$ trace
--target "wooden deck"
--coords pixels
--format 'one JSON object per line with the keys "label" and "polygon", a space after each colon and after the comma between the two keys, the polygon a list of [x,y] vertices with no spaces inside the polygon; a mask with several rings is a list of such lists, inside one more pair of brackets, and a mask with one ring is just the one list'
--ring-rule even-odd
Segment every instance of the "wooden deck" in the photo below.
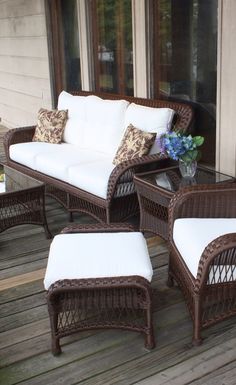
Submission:
{"label": "wooden deck", "polygon": [[[163,385],[212,384],[231,385],[236,384],[236,330],[235,319],[228,320],[211,328],[204,333],[205,339],[203,346],[191,347],[192,325],[180,292],[177,287],[170,289],[166,287],[168,253],[165,242],[156,237],[147,239],[154,270],[153,287],[155,291],[154,302],[154,319],[156,339],[156,348],[150,352],[146,351],[143,344],[143,337],[137,333],[120,331],[94,331],[80,333],[62,340],[63,353],[58,357],[51,356],[50,347],[49,319],[45,302],[45,294],[42,283],[45,269],[50,241],[45,239],[43,228],[36,226],[25,225],[10,229],[0,234],[0,264],[1,268],[0,299],[0,385],[18,384],[31,385],[70,385],[80,384],[87,385],[122,384]],[[47,213],[50,230],[55,234],[68,224],[67,215],[61,207],[53,200],[47,200]],[[77,215],[76,222],[89,222],[90,218]]]}

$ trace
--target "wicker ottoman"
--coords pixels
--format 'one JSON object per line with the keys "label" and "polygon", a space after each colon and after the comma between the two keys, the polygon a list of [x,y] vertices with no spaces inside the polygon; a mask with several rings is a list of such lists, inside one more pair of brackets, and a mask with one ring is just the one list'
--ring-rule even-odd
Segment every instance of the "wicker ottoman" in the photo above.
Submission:
{"label": "wicker ottoman", "polygon": [[155,345],[152,322],[152,311],[151,290],[152,268],[145,240],[141,233],[132,231],[132,227],[117,225],[91,225],[87,226],[73,225],[63,230],[62,234],[56,236],[51,245],[44,282],[44,286],[47,291],[47,300],[51,326],[52,340],[52,354],[57,354],[61,353],[60,338],[82,330],[108,328],[116,328],[142,332],[145,336],[145,347],[151,349]]}

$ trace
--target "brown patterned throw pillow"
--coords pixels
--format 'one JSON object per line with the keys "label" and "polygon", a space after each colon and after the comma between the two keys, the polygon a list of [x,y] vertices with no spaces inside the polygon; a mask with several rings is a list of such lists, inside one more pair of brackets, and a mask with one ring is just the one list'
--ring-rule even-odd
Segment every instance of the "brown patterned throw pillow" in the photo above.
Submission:
{"label": "brown patterned throw pillow", "polygon": [[34,141],[53,143],[54,144],[61,143],[63,133],[68,116],[68,110],[49,110],[41,108],[38,113],[38,119],[33,140]]}
{"label": "brown patterned throw pillow", "polygon": [[141,130],[137,128],[130,124],[127,128],[125,132],[124,136],[119,147],[113,160],[113,164],[117,165],[122,162],[128,160],[148,154],[154,142],[156,137],[156,133],[149,133]]}

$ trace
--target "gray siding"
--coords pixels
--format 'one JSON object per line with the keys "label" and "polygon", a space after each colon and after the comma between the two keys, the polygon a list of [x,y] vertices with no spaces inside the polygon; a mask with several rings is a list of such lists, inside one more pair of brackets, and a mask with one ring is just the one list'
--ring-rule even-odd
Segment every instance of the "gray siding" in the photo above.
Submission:
{"label": "gray siding", "polygon": [[44,0],[0,0],[0,113],[1,123],[9,127],[14,127],[35,124],[37,116],[37,112],[40,107],[51,108],[51,98],[49,68],[47,40],[44,4]]}

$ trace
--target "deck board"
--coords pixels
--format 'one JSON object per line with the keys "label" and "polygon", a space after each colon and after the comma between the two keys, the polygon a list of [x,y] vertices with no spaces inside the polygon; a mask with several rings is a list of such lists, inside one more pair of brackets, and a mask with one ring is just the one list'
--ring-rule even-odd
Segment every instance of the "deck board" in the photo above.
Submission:
{"label": "deck board", "polygon": [[[233,318],[212,327],[203,333],[205,339],[203,345],[197,348],[191,346],[192,324],[180,291],[177,287],[170,288],[166,287],[168,256],[166,243],[158,237],[149,237],[147,241],[154,271],[152,286],[154,290],[154,325],[156,337],[156,348],[150,352],[145,350],[142,335],[132,332],[108,330],[82,332],[62,339],[63,353],[58,357],[52,356],[50,349],[50,332],[45,293],[43,286],[43,277],[47,262],[48,251],[51,241],[45,238],[43,228],[39,226],[23,225],[8,230],[0,234],[0,385],[14,385],[18,384],[29,385],[45,384],[50,385],[73,385],[77,384],[90,385],[129,385],[133,384],[148,385],[185,385],[189,384],[196,385],[204,384],[209,385],[223,384],[228,385],[235,384],[236,366],[236,326]],[[48,198],[46,204],[48,222],[51,231],[55,235],[64,227],[68,225],[68,214],[54,201]],[[89,217],[75,214],[75,222],[86,223],[90,221]]]}

